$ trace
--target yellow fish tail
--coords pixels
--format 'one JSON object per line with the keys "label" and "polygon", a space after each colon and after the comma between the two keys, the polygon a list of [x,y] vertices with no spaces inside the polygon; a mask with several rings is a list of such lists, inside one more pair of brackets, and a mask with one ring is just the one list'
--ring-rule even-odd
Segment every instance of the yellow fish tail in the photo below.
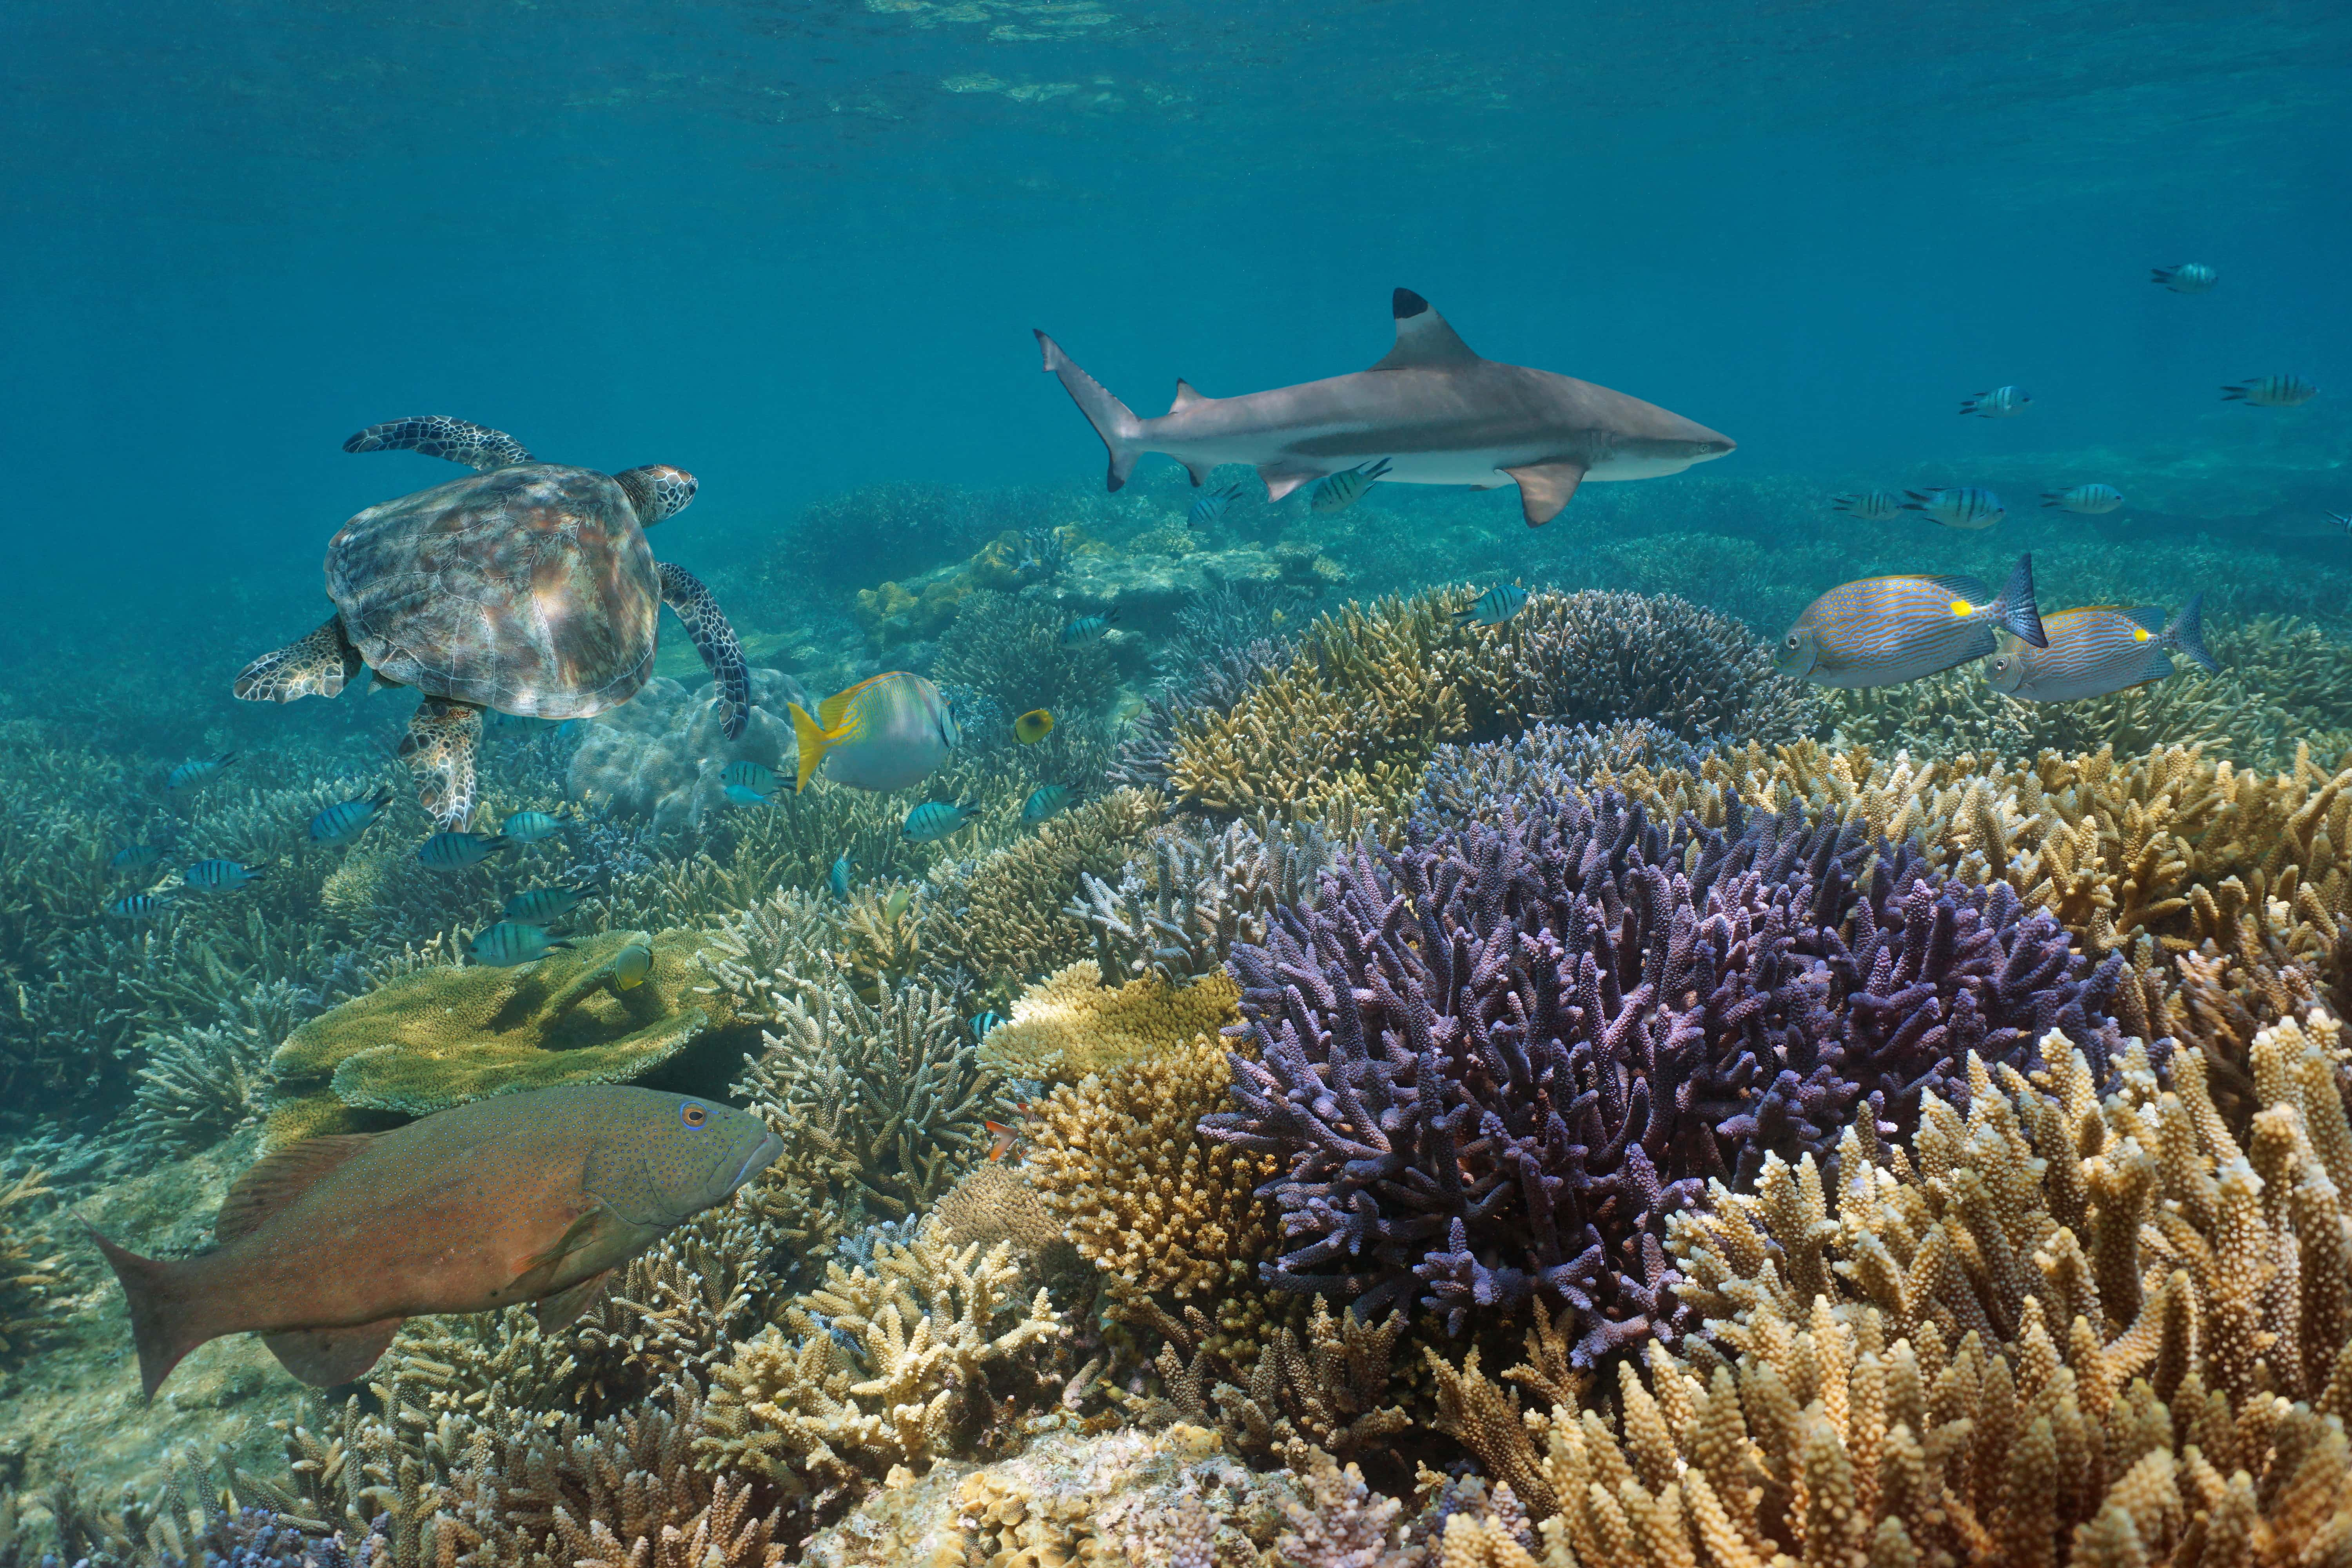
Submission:
{"label": "yellow fish tail", "polygon": [[788,704],[793,726],[797,753],[797,768],[796,795],[803,790],[835,739],[798,703]]}

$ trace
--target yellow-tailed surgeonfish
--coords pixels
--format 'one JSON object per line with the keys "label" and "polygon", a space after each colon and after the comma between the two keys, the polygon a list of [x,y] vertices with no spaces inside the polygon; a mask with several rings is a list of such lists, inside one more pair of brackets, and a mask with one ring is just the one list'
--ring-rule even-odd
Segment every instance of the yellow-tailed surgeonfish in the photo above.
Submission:
{"label": "yellow-tailed surgeonfish", "polygon": [[834,782],[873,791],[898,790],[921,781],[960,742],[960,732],[950,705],[934,683],[911,672],[895,671],[877,676],[822,701],[814,719],[797,704],[790,705],[798,750],[796,792],[804,789],[820,764],[830,761],[828,775]]}

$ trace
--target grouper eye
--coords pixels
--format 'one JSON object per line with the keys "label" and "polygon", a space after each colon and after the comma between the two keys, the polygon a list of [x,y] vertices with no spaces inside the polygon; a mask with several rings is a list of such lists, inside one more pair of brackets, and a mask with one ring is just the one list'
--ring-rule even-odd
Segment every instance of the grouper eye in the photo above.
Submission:
{"label": "grouper eye", "polygon": [[688,1128],[697,1130],[703,1128],[708,1123],[709,1116],[707,1109],[698,1103],[688,1102],[680,1107],[681,1120]]}

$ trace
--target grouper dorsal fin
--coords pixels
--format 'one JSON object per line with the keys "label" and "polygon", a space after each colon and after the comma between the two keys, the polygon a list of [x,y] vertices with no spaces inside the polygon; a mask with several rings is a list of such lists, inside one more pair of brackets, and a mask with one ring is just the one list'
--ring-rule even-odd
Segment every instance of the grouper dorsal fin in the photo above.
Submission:
{"label": "grouper dorsal fin", "polygon": [[1465,344],[1427,300],[1408,289],[1395,289],[1392,302],[1397,338],[1391,351],[1371,368],[1374,372],[1414,368],[1444,368],[1465,366],[1480,363],[1480,357]]}
{"label": "grouper dorsal fin", "polygon": [[227,1191],[215,1223],[215,1240],[224,1246],[260,1227],[266,1221],[375,1140],[375,1134],[341,1134],[311,1138],[265,1158],[247,1170]]}

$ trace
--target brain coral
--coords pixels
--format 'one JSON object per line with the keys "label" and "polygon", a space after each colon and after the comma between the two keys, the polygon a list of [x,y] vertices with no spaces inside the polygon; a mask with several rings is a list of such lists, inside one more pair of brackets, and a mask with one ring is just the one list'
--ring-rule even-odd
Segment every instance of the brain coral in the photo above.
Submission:
{"label": "brain coral", "polygon": [[1535,797],[1495,826],[1472,820],[1396,854],[1357,851],[1328,873],[1314,911],[1283,910],[1280,931],[1263,947],[1239,946],[1232,960],[1259,1061],[1234,1054],[1234,1109],[1203,1121],[1205,1133],[1286,1163],[1274,1189],[1289,1249],[1262,1274],[1280,1288],[1361,1297],[1367,1312],[1416,1291],[1458,1331],[1472,1314],[1505,1311],[1539,1293],[1571,1309],[1581,1363],[1663,1328],[1676,1278],[1663,1249],[1665,1215],[1699,1198],[1708,1179],[1751,1180],[1767,1152],[1832,1154],[1839,1127],[1865,1115],[1890,1135],[1907,1130],[1927,1090],[1966,1100],[1955,1063],[1964,1052],[2032,1063],[2048,1029],[2063,1028],[2105,1073],[2121,1039],[2104,1010],[2123,964],[2114,956],[2090,973],[2053,919],[2024,913],[2012,889],[1953,887],[1922,868],[1915,852],[1793,816],[1662,832],[1620,797]]}
{"label": "brain coral", "polygon": [[753,668],[751,672],[752,708],[742,737],[730,742],[720,734],[709,688],[688,689],[667,678],[653,679],[628,702],[591,721],[569,766],[568,787],[575,798],[628,815],[647,817],[661,829],[699,824],[707,815],[726,809],[721,774],[729,763],[747,759],[789,777],[795,752],[785,704],[810,704],[809,696],[793,678],[772,669]]}
{"label": "brain coral", "polygon": [[1417,786],[1422,765],[1439,743],[1498,737],[1546,718],[1572,723],[1650,719],[1685,737],[1796,738],[1819,727],[1820,700],[1810,689],[1781,677],[1744,625],[1674,597],[1591,591],[1535,594],[1517,617],[1495,629],[1454,621],[1462,595],[1444,592],[1342,607],[1310,627],[1284,663],[1262,668],[1251,689],[1225,711],[1212,704],[1173,711],[1168,781],[1180,800],[1224,814],[1311,805],[1336,789],[1393,800]]}

